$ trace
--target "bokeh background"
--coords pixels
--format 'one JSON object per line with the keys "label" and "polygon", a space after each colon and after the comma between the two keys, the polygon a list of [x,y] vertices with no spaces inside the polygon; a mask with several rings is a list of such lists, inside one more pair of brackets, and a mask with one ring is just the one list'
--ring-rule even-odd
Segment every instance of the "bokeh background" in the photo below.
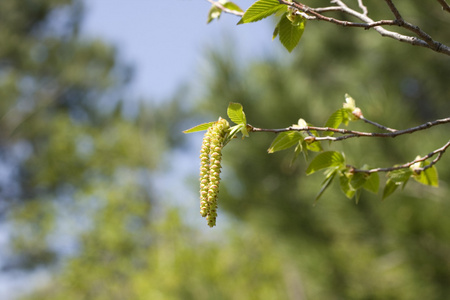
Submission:
{"label": "bokeh background", "polygon": [[[292,153],[266,154],[272,134],[252,134],[248,140],[235,140],[224,149],[224,166],[220,197],[218,225],[211,230],[198,213],[198,156],[202,134],[183,135],[181,131],[201,122],[224,118],[229,101],[242,103],[250,125],[276,129],[296,123],[300,117],[316,125],[324,125],[329,115],[341,106],[345,93],[351,94],[366,117],[394,128],[406,128],[449,115],[450,58],[381,37],[374,32],[309,21],[300,45],[291,55],[271,38],[274,20],[237,26],[237,17],[225,15],[217,22],[206,25],[208,1],[178,0],[173,1],[39,0],[29,1],[1,0],[0,7],[0,299],[393,299],[446,299],[450,293],[450,214],[448,154],[438,164],[440,188],[425,187],[413,182],[384,201],[379,196],[365,192],[357,205],[340,193],[338,184],[333,185],[317,203],[313,203],[322,179],[319,175],[305,176],[306,162],[300,159],[291,166]],[[448,126],[387,140],[359,139],[331,145],[344,153],[353,165],[387,166],[412,160],[443,145],[448,140]],[[448,45],[450,18],[436,3],[416,0],[398,4],[405,17]],[[372,18],[390,17],[383,3],[369,3]],[[357,129],[372,130],[365,124],[352,124]],[[253,1],[240,1],[241,8],[246,9]]]}

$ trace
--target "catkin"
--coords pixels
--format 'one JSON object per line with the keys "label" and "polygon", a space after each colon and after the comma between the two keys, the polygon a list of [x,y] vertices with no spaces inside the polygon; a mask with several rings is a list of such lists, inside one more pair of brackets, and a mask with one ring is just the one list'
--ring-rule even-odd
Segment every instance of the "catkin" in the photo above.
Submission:
{"label": "catkin", "polygon": [[221,166],[221,162],[223,143],[229,128],[229,124],[225,119],[219,118],[219,120],[210,127],[208,129],[203,139],[203,141],[200,156],[201,163],[200,172],[200,213],[202,217],[206,217],[208,225],[211,227],[215,226],[217,214],[217,198],[219,189]]}

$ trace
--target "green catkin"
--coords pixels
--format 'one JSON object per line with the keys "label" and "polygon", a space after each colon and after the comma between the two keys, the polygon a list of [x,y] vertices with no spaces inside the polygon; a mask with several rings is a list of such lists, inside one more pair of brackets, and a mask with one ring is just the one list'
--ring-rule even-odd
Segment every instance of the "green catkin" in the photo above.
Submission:
{"label": "green catkin", "polygon": [[217,214],[217,198],[219,190],[222,151],[224,139],[229,129],[229,124],[225,119],[219,118],[219,120],[210,127],[204,137],[200,157],[201,161],[200,178],[200,195],[201,199],[200,206],[200,212],[203,217],[206,217],[208,225],[211,227],[215,226]]}
{"label": "green catkin", "polygon": [[208,194],[210,167],[210,160],[209,156],[210,152],[210,143],[211,137],[212,127],[210,127],[205,134],[203,140],[200,155],[201,166],[200,167],[200,213],[202,217],[206,217],[209,212],[208,199]]}

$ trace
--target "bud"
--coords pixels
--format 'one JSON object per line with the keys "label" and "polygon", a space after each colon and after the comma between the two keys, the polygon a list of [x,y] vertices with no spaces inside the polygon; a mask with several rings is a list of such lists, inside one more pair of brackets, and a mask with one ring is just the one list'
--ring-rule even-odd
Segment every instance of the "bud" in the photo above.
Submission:
{"label": "bud", "polygon": [[353,116],[357,119],[361,119],[363,116],[362,112],[360,108],[356,107],[352,112]]}

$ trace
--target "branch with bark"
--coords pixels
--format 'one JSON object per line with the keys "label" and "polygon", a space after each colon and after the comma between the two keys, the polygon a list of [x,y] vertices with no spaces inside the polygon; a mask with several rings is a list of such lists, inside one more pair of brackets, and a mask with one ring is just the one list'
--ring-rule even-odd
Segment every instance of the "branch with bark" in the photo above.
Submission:
{"label": "branch with bark", "polygon": [[[364,132],[338,128],[307,126],[303,127],[293,126],[277,129],[270,129],[260,128],[249,125],[247,125],[248,132],[270,132],[278,134],[279,133],[292,131],[307,132],[308,136],[303,139],[308,143],[312,143],[322,141],[340,141],[351,138],[366,137],[394,138],[398,136],[412,133],[428,129],[435,126],[450,123],[450,117],[429,122],[413,127],[401,130],[396,130],[366,119],[361,115],[359,119],[378,128],[388,131],[380,133],[376,132]],[[367,170],[359,169],[352,166],[347,166],[354,173],[362,173],[389,172],[400,169],[409,168],[413,165],[424,161],[437,155],[429,164],[423,167],[418,167],[413,170],[419,173],[431,167],[439,161],[446,150],[446,149],[450,147],[450,140],[445,145],[437,149],[422,157],[419,157],[412,161],[398,166],[383,168],[375,168]],[[319,132],[325,132],[342,134],[344,135],[338,137],[328,136],[317,136],[310,133],[314,131]]]}
{"label": "branch with bark", "polygon": [[[316,201],[335,178],[339,178],[340,187],[348,198],[356,197],[357,202],[362,189],[377,193],[379,182],[378,172],[386,172],[387,181],[383,191],[383,199],[392,194],[399,185],[405,185],[409,179],[413,178],[420,183],[432,186],[438,186],[438,177],[435,165],[439,162],[450,145],[450,140],[440,147],[422,156],[417,156],[414,160],[401,164],[383,168],[372,168],[365,165],[360,168],[347,164],[344,154],[336,151],[323,151],[321,141],[336,142],[354,138],[392,138],[429,129],[436,126],[450,123],[450,117],[439,119],[406,129],[399,130],[386,126],[365,118],[351,97],[346,94],[346,102],[343,107],[331,115],[324,127],[313,126],[300,119],[298,124],[283,128],[275,129],[258,128],[246,123],[246,118],[241,105],[237,103],[230,103],[227,114],[236,125],[231,127],[225,139],[224,146],[240,131],[245,138],[251,133],[270,132],[277,134],[267,152],[272,153],[294,147],[294,159],[302,152],[306,159],[309,151],[319,152],[309,164],[306,171],[308,175],[324,169],[325,179],[317,196]],[[450,47],[438,41],[423,29],[405,19],[393,0],[384,0],[385,8],[393,17],[389,19],[374,20],[369,15],[369,10],[363,0],[357,0],[357,5],[353,4],[354,8],[347,5],[345,0],[330,0],[330,6],[322,7],[312,7],[295,0],[258,0],[244,12],[235,4],[228,0],[206,0],[212,4],[208,21],[219,18],[222,12],[242,17],[238,24],[257,22],[273,14],[282,15],[272,37],[279,36],[280,41],[290,53],[300,40],[304,30],[306,20],[326,22],[345,27],[354,27],[368,30],[373,29],[382,36],[415,46],[423,47],[438,53],[450,56]],[[340,124],[360,120],[377,128],[372,132],[339,128]],[[185,133],[208,129],[215,122],[198,125]],[[450,7],[446,0],[437,0],[437,4],[446,12],[450,13]],[[400,28],[401,32],[394,29]]]}
{"label": "branch with bark", "polygon": [[[329,1],[335,5],[326,7],[311,7],[297,1],[277,0],[281,4],[285,5],[294,9],[296,14],[301,15],[304,19],[312,20],[323,21],[346,27],[357,27],[367,29],[372,28],[382,36],[387,37],[416,46],[428,48],[436,52],[450,56],[450,47],[434,39],[427,33],[418,26],[406,21],[402,16],[400,12],[391,0],[384,0],[387,6],[394,16],[393,20],[373,20],[368,15],[369,12],[362,0],[358,0],[358,6],[361,11],[350,8],[344,1],[338,0]],[[243,12],[226,8],[221,2],[212,0],[206,0],[214,6],[219,8],[224,12],[241,17],[245,14]],[[351,17],[355,18],[362,22],[357,22],[326,16],[325,14],[330,12],[341,12]],[[415,35],[406,35],[398,32],[385,29],[383,26],[398,27],[405,29]],[[450,7],[445,0],[436,1],[441,5],[444,11],[450,12]]]}

